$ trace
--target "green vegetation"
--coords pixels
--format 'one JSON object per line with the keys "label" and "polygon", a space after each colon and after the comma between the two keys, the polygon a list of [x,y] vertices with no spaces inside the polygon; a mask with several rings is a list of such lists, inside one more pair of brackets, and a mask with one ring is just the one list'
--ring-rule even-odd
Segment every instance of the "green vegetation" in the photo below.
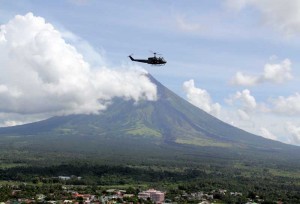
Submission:
{"label": "green vegetation", "polygon": [[199,146],[210,147],[210,146],[215,147],[230,147],[232,146],[228,143],[224,143],[216,141],[210,140],[211,139],[197,138],[185,139],[179,138],[178,140],[177,138],[175,142],[181,144],[186,144]]}
{"label": "green vegetation", "polygon": [[[173,200],[178,199],[178,203],[186,203],[178,195],[201,191],[215,193],[218,200],[227,203],[241,203],[250,197],[263,199],[266,203],[281,200],[285,203],[299,203],[300,181],[300,148],[256,136],[224,123],[185,101],[161,85],[150,76],[151,80],[157,85],[159,101],[141,101],[137,104],[119,99],[114,100],[113,104],[104,112],[98,115],[72,115],[60,117],[54,117],[47,120],[16,127],[0,128],[0,181],[5,182],[23,182],[30,183],[35,186],[65,184],[105,187],[114,185],[135,187],[139,186],[159,188],[168,192],[168,197]],[[243,193],[241,197],[214,192],[219,189],[225,189],[229,192],[238,192]],[[83,179],[73,179],[66,181],[59,181],[56,176],[72,176],[79,176]]]}
{"label": "green vegetation", "polygon": [[127,134],[132,135],[145,136],[145,135],[147,136],[162,137],[161,133],[158,131],[150,128],[141,123],[136,123],[135,127],[126,131]]}
{"label": "green vegetation", "polygon": [[[0,185],[5,186],[9,183],[20,182],[35,185],[76,185],[95,186],[99,188],[122,187],[140,187],[145,189],[151,187],[166,191],[169,199],[176,200],[178,195],[186,193],[191,193],[200,191],[209,192],[220,189],[225,189],[229,192],[241,192],[243,196],[239,198],[235,196],[216,195],[224,203],[235,203],[246,199],[250,195],[261,198],[267,201],[276,201],[281,200],[285,203],[300,203],[299,193],[300,189],[300,178],[299,174],[300,164],[295,156],[282,152],[259,150],[255,152],[246,148],[209,147],[184,144],[176,145],[159,143],[157,137],[115,136],[110,137],[70,135],[64,136],[44,134],[39,136],[29,135],[25,137],[0,137]],[[82,177],[81,180],[73,179],[66,181],[58,180],[57,176],[72,176]],[[45,192],[39,188],[35,187],[35,192]],[[12,193],[3,189],[1,192]],[[183,203],[179,198],[178,203]]]}
{"label": "green vegetation", "polygon": [[[184,168],[176,169],[161,167],[154,168],[145,166],[128,167],[122,166],[93,165],[86,163],[73,163],[68,164],[43,167],[15,167],[7,169],[0,169],[0,180],[4,181],[28,183],[34,186],[35,194],[40,193],[44,193],[45,189],[49,190],[54,189],[62,185],[93,186],[97,186],[103,188],[125,188],[137,187],[145,189],[152,187],[161,189],[167,191],[167,199],[176,200],[176,196],[180,195],[184,192],[189,194],[195,192],[214,192],[214,197],[226,203],[244,201],[250,197],[264,199],[262,200],[276,201],[280,200],[286,203],[300,203],[300,198],[299,194],[300,188],[300,178],[287,177],[278,176],[273,176],[267,168],[253,167],[249,167],[246,171],[251,177],[243,176],[246,170],[234,167],[219,165],[213,165],[206,167],[201,165],[197,168]],[[62,175],[67,176],[75,175],[68,180],[61,180],[57,178]],[[227,195],[218,193],[219,189],[225,189],[228,191]],[[230,192],[239,192],[242,196],[230,196]],[[7,183],[2,182],[1,186],[7,186]],[[7,191],[1,191],[4,195]],[[77,179],[79,175],[82,179]]]}

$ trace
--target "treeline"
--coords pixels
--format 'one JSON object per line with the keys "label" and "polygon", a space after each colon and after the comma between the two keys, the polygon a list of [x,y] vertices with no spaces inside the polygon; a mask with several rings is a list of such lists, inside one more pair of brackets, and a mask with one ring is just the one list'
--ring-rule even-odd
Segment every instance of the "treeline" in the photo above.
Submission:
{"label": "treeline", "polygon": [[[127,166],[93,165],[86,163],[79,164],[66,164],[54,166],[43,166],[16,167],[5,169],[0,169],[0,180],[5,181],[13,181],[33,183],[78,185],[95,186],[126,185],[138,186],[144,184],[155,187],[155,186],[163,188],[168,191],[170,196],[175,196],[182,192],[190,193],[199,191],[210,192],[220,189],[225,189],[229,192],[241,192],[245,198],[251,197],[255,198],[257,196],[265,200],[274,201],[282,200],[285,203],[300,203],[300,179],[284,177],[274,176],[267,170],[259,170],[253,167],[245,171],[245,169],[241,170],[231,167],[211,167],[204,169],[194,169],[190,168],[174,170],[169,170],[156,167],[134,166]],[[58,178],[60,176],[70,176],[69,180],[62,180]],[[220,196],[221,201],[228,198]]]}
{"label": "treeline", "polygon": [[[106,185],[129,184],[140,182],[159,182],[163,181],[168,182],[178,182],[208,176],[203,170],[192,170],[190,169],[180,172],[161,170],[155,170],[150,167],[137,168],[122,166],[94,165],[83,164],[79,165],[65,164],[64,165],[41,167],[32,166],[28,167],[17,167],[6,169],[0,169],[0,180],[30,182],[51,182],[55,183],[59,182],[58,176],[70,176],[72,179],[65,180],[66,184],[89,185]],[[78,177],[82,177],[79,180]]]}

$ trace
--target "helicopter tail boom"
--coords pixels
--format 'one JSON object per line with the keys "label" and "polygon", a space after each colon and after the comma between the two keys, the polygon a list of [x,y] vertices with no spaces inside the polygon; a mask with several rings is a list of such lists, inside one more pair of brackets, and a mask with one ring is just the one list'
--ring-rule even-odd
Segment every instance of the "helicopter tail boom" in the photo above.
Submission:
{"label": "helicopter tail boom", "polygon": [[138,59],[134,59],[131,55],[127,56],[133,61],[135,61],[145,63],[149,63],[149,61],[148,60]]}
{"label": "helicopter tail boom", "polygon": [[133,61],[134,61],[134,59],[131,55],[127,56]]}

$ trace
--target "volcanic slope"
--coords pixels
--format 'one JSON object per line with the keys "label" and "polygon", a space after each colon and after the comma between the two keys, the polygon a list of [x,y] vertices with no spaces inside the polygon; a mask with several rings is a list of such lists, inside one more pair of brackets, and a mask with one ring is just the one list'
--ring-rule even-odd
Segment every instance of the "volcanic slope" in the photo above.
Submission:
{"label": "volcanic slope", "polygon": [[55,117],[42,121],[13,127],[0,128],[0,144],[2,149],[11,149],[19,151],[36,151],[42,153],[61,153],[65,156],[69,154],[87,155],[101,156],[102,161],[107,161],[112,159],[134,160],[134,158],[152,155],[152,157],[163,159],[176,159],[177,155],[185,155],[181,158],[190,159],[189,155],[205,157],[207,156],[220,157],[227,155],[231,157],[242,157],[246,155],[264,155],[272,157],[293,158],[300,153],[300,148],[257,136],[227,124],[208,114],[204,111],[194,106],[165,87],[150,75],[148,76],[157,87],[158,101],[141,101],[136,103],[118,98],[114,100],[107,110],[97,115],[74,115]]}

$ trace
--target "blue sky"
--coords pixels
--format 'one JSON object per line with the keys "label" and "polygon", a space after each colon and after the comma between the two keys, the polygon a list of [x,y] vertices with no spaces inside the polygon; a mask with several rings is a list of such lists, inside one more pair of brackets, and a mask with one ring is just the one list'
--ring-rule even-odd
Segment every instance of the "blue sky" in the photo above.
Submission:
{"label": "blue sky", "polygon": [[[300,4],[293,0],[204,0],[200,1],[196,0],[179,1],[175,0],[147,0],[143,1],[133,0],[128,1],[112,0],[108,1],[98,0],[53,0],[49,1],[29,0],[0,0],[0,24],[5,25],[17,15],[24,16],[31,12],[34,18],[41,17],[58,31],[66,42],[72,46],[84,57],[84,61],[90,64],[90,69],[101,67],[107,68],[105,74],[111,73],[110,70],[141,68],[145,69],[167,87],[200,108],[226,122],[248,131],[272,139],[298,145],[300,144],[300,105],[299,86],[300,76],[298,55],[300,46],[299,36],[300,32]],[[0,118],[2,125],[10,125],[19,124],[52,115],[74,113],[70,110],[60,110],[61,103],[49,110],[38,105],[43,112],[26,111],[21,114],[16,105],[10,109],[0,108]],[[133,53],[133,57],[142,58],[150,56],[150,50],[161,53],[168,62],[164,67],[157,67],[130,62],[127,56]],[[106,96],[106,89],[102,89],[105,100],[115,96],[120,96],[138,98],[143,94],[153,100],[150,84],[143,84],[143,89],[138,93],[130,91],[125,94],[119,93],[117,87],[114,95]],[[5,84],[0,77],[0,98],[6,90],[14,90],[14,94],[21,92],[17,88],[8,89],[12,83]],[[91,111],[95,104],[84,104],[81,111]],[[97,80],[89,78],[88,72],[86,80]],[[72,95],[78,100],[78,107],[82,101]],[[18,22],[14,22],[13,26],[18,26]],[[128,74],[128,79],[133,75]],[[5,75],[5,69],[1,73]],[[59,39],[53,38],[54,42]],[[1,93],[1,83],[3,87]]]}

